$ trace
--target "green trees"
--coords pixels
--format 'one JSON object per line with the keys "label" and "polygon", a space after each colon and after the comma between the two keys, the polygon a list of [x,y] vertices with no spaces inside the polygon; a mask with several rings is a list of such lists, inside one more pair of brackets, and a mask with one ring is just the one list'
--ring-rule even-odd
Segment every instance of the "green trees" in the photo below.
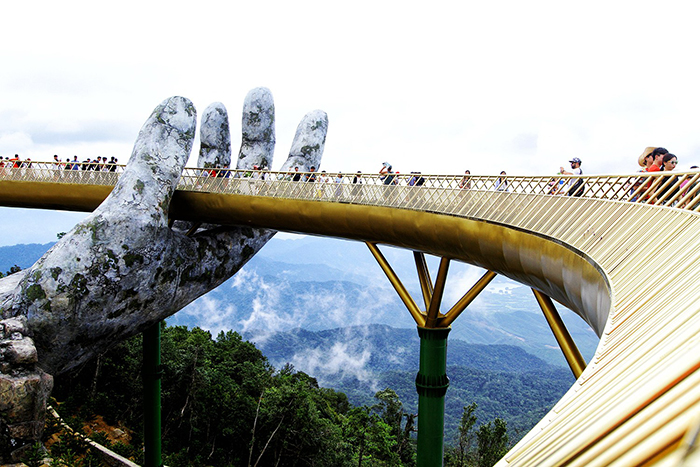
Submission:
{"label": "green trees", "polygon": [[[405,413],[401,401],[392,389],[377,392],[374,406],[351,407],[345,394],[319,386],[315,379],[289,365],[276,371],[258,349],[235,332],[220,333],[214,340],[209,332],[197,328],[163,326],[161,338],[162,384],[162,429],[164,462],[171,467],[196,466],[246,466],[250,467],[283,466],[413,466],[415,450],[411,436],[415,415]],[[96,413],[112,424],[125,426],[135,430],[135,444],[142,443],[142,426],[141,337],[137,336],[112,348],[97,359],[71,373],[56,377],[54,395],[61,402],[60,410],[73,424],[88,420]]]}
{"label": "green trees", "polygon": [[358,466],[415,466],[415,444],[411,437],[414,427],[415,415],[404,412],[402,404],[394,391],[388,388],[375,393],[376,404],[370,407],[365,405],[350,409],[342,422],[342,433],[344,441],[349,445],[348,453],[351,457],[351,465]]}
{"label": "green trees", "polygon": [[476,402],[464,407],[459,429],[459,435],[455,446],[447,449],[445,459],[445,467],[465,467],[470,466],[491,467],[507,453],[509,441],[506,422],[499,418],[481,425],[475,434],[473,430],[477,418],[474,414],[477,407]]}
{"label": "green trees", "polygon": [[499,418],[495,418],[493,422],[489,422],[480,426],[477,433],[478,455],[478,467],[491,467],[501,458],[507,453],[508,447],[508,439],[506,422]]}
{"label": "green trees", "polygon": [[472,430],[477,418],[474,413],[477,407],[477,403],[473,403],[464,407],[459,428],[459,435],[455,446],[447,449],[447,465],[460,467],[474,464],[476,456],[474,448],[474,433]]}
{"label": "green trees", "polygon": [[8,276],[17,272],[21,271],[21,269],[18,265],[14,265],[5,273],[0,272],[0,278],[7,276]]}
{"label": "green trees", "polygon": [[[287,365],[276,371],[258,349],[235,332],[220,333],[215,339],[203,329],[163,326],[161,339],[162,381],[162,429],[164,462],[171,467],[198,466],[245,466],[249,467],[288,466],[389,467],[415,467],[415,414],[408,412],[395,391],[389,388],[375,392],[374,403],[352,407],[344,393],[320,387],[316,379]],[[61,414],[73,424],[87,421],[95,414],[102,415],[111,425],[122,425],[135,430],[132,451],[137,452],[142,441],[142,392],[141,371],[142,351],[141,336],[136,337],[116,346],[71,374],[56,377],[54,395],[61,402]],[[445,465],[449,467],[490,466],[504,455],[508,446],[506,423],[498,417],[476,429],[476,402],[464,407],[459,428],[459,434],[452,447],[445,448]]]}

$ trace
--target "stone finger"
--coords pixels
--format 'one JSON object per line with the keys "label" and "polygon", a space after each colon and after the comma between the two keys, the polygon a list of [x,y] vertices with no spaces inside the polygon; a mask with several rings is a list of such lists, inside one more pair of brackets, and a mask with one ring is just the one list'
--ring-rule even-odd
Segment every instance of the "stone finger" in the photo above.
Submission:
{"label": "stone finger", "polygon": [[255,165],[262,169],[271,167],[273,159],[275,144],[275,111],[273,98],[269,89],[260,87],[249,91],[244,101],[242,117],[242,138],[236,168],[240,170],[252,170]]}
{"label": "stone finger", "polygon": [[229,168],[231,164],[231,139],[229,121],[227,110],[223,104],[218,101],[209,105],[202,114],[200,129],[200,148],[197,167],[210,168]]}
{"label": "stone finger", "polygon": [[280,169],[280,171],[292,171],[297,166],[301,172],[308,172],[312,166],[317,170],[319,169],[325,145],[328,126],[328,118],[326,112],[319,110],[315,110],[305,115],[297,128],[294,140],[287,159]]}

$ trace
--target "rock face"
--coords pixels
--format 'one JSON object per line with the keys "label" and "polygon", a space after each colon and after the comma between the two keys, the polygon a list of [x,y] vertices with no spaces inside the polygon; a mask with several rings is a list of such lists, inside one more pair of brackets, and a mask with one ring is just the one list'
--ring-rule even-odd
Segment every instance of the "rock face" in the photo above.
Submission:
{"label": "rock face", "polygon": [[[169,316],[230,278],[274,235],[275,231],[243,227],[205,226],[192,236],[186,236],[181,229],[169,227],[168,210],[169,204],[191,150],[196,128],[196,112],[191,102],[183,97],[173,97],[158,105],[142,128],[127,166],[110,195],[93,213],[64,236],[31,268],[0,279],[0,462],[12,459],[21,447],[39,439],[42,431],[47,398],[53,386],[53,376],[77,366],[118,342],[133,336]],[[259,88],[249,92],[244,109],[244,135],[237,168],[271,165],[274,148],[274,106],[269,89]],[[319,164],[327,127],[325,114],[311,113],[299,126],[286,167],[297,165],[304,168]],[[230,138],[225,108],[217,103],[208,108],[203,119],[202,139],[207,147],[200,151],[200,163],[225,164],[227,151],[230,160]]]}
{"label": "rock face", "polygon": [[29,447],[40,437],[43,431],[46,402],[53,387],[53,378],[37,367],[37,353],[31,338],[27,336],[26,319],[20,317],[0,321],[0,415],[0,458],[6,461],[18,461]]}
{"label": "rock face", "polygon": [[200,138],[199,167],[210,168],[229,168],[231,163],[231,142],[228,113],[224,105],[219,101],[208,106],[205,110],[202,116],[202,122],[200,130]]}

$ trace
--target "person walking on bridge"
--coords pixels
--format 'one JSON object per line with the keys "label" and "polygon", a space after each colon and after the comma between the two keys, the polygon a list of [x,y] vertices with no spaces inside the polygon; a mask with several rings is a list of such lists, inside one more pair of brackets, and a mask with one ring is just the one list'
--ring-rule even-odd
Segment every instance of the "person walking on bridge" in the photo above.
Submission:
{"label": "person walking on bridge", "polygon": [[[583,193],[585,188],[583,182],[583,178],[571,178],[569,181],[569,189],[567,194],[570,196],[575,196],[580,197]],[[572,175],[581,176],[583,173],[581,167],[582,162],[580,158],[576,157],[569,161],[571,165],[571,172],[567,171],[562,167],[560,167],[560,173],[567,175]]]}

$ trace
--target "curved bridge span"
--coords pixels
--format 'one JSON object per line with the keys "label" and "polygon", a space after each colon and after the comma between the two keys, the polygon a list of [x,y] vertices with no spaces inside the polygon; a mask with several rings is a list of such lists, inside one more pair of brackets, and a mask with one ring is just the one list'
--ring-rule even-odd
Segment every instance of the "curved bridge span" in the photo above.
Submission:
{"label": "curved bridge span", "polygon": [[[412,174],[389,186],[375,176],[363,176],[356,184],[351,177],[330,174],[326,184],[318,173],[294,182],[288,174],[226,171],[212,177],[201,169],[186,169],[171,203],[170,218],[221,224],[246,225],[364,241],[377,253],[376,244],[387,244],[472,264],[517,281],[577,312],[601,338],[597,351],[568,392],[542,420],[500,461],[499,465],[694,465],[700,461],[696,441],[700,424],[700,213],[695,197],[700,188],[698,172],[641,176],[583,177],[586,189],[582,197],[565,196],[568,177],[508,177],[507,192],[494,189],[496,177],[424,176],[422,186],[410,185]],[[119,173],[55,170],[51,165],[36,165],[32,168],[0,169],[0,206],[91,211],[108,195]],[[424,311],[396,287],[419,326],[446,327],[460,313],[438,312],[427,299]]]}

